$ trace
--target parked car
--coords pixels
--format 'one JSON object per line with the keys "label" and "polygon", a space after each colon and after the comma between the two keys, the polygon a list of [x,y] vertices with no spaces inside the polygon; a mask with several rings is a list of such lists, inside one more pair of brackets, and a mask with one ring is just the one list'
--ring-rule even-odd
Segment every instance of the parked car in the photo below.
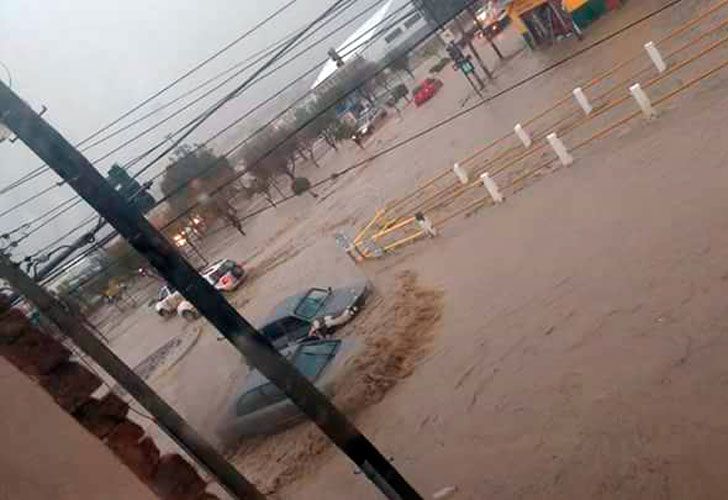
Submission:
{"label": "parked car", "polygon": [[258,330],[278,349],[294,343],[306,337],[320,323],[334,324],[333,328],[340,326],[351,319],[365,302],[368,291],[368,286],[365,282],[342,288],[311,288],[301,293],[291,296],[277,305],[269,316]]}
{"label": "parked car", "polygon": [[161,288],[158,295],[157,300],[154,306],[157,313],[162,317],[167,318],[175,315],[179,315],[188,320],[193,320],[199,317],[199,313],[193,305],[183,297],[181,293],[170,286],[166,285]]}
{"label": "parked car", "polygon": [[355,133],[352,137],[353,140],[359,140],[371,134],[379,124],[387,115],[387,111],[381,107],[374,107],[372,108],[368,108],[361,113],[357,121]]}
{"label": "parked car", "polygon": [[443,85],[442,81],[436,78],[427,78],[413,90],[414,101],[416,106],[420,106],[431,99],[439,90]]}
{"label": "parked car", "polygon": [[245,278],[246,274],[242,266],[229,259],[222,259],[207,267],[203,272],[203,276],[217,289],[223,291],[232,291],[236,289],[241,285]]}
{"label": "parked car", "polygon": [[[232,444],[241,437],[277,432],[302,419],[303,415],[295,404],[276,386],[255,369],[247,374],[239,389],[234,392],[233,396],[224,411],[216,429],[219,439],[225,444]],[[281,352],[295,368],[325,394],[332,397],[337,382],[341,379],[346,363],[356,352],[359,344],[353,340],[328,339],[301,343],[285,348]]]}

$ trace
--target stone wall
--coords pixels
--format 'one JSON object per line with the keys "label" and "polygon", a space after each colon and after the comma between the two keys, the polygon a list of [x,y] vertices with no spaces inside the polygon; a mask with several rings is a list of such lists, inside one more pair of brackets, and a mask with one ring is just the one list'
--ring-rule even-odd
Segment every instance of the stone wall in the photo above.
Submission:
{"label": "stone wall", "polygon": [[[81,365],[69,359],[71,354],[61,343],[32,326],[22,312],[12,309],[3,308],[0,312],[0,355],[19,370],[42,387],[54,400],[64,410],[89,432],[104,443],[130,470],[160,498],[167,500],[192,500],[213,499],[217,497],[205,491],[207,484],[196,471],[194,467],[178,454],[174,453],[162,455],[153,441],[145,435],[143,429],[127,418],[128,404],[111,392],[99,400],[91,396],[103,383],[96,375]],[[75,450],[68,450],[69,455]]]}

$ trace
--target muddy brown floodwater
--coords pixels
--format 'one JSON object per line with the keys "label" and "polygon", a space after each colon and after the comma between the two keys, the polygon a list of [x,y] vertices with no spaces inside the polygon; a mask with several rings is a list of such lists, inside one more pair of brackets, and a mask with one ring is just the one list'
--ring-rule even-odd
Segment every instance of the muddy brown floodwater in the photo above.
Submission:
{"label": "muddy brown floodwater", "polygon": [[[415,272],[405,271],[399,274],[394,288],[383,297],[374,297],[359,317],[340,332],[342,336],[355,338],[363,343],[363,347],[349,362],[334,392],[334,404],[349,417],[381,399],[398,381],[411,375],[417,362],[423,359],[431,343],[442,309],[442,292],[422,287],[417,281]],[[321,466],[323,453],[331,446],[330,442],[313,424],[306,422],[284,432],[242,443],[233,460],[264,493],[271,493]]]}
{"label": "muddy brown floodwater", "polygon": [[[382,205],[498,137],[633,53],[649,64],[642,45],[661,38],[719,0],[682,0],[660,14],[434,131],[318,188],[319,198],[300,196],[245,222],[248,237],[223,232],[205,242],[210,257],[242,260],[252,271],[251,280],[229,299],[255,324],[282,298],[312,286],[339,286],[366,278],[375,284],[379,298],[345,334],[362,336],[373,355],[360,358],[338,399],[372,441],[426,497],[447,486],[457,486],[456,500],[569,498],[630,499],[728,499],[725,458],[728,453],[728,222],[728,178],[726,136],[728,71],[724,69],[658,108],[661,116],[649,123],[637,118],[575,152],[572,167],[551,169],[497,206],[481,210],[442,227],[438,237],[405,247],[385,259],[356,266],[334,244],[332,230],[352,235]],[[243,473],[282,499],[365,500],[381,498],[375,488],[311,426],[304,424],[269,439],[247,442],[235,459]],[[247,371],[237,352],[202,321],[203,334],[190,352],[152,385],[210,440],[217,415]],[[496,40],[510,57],[498,62],[485,42],[475,44],[497,76],[485,91],[491,96],[672,1],[631,0],[590,27],[583,42],[567,40],[540,51],[527,51],[509,29]],[[346,146],[322,156],[319,168],[303,165],[301,171],[316,181],[424,129],[475,101],[463,77],[446,68],[440,75],[445,87],[424,107],[407,107],[372,136],[365,150]],[[189,325],[181,321],[162,322],[146,309],[126,316],[113,333],[113,346],[132,367]],[[722,44],[707,57],[667,77],[664,85],[646,89],[654,99],[728,57],[728,45]],[[695,26],[662,48],[666,53],[705,31]],[[728,6],[709,22],[714,27],[728,16]],[[582,139],[564,136],[567,148]],[[426,75],[426,65],[416,70],[418,81]],[[723,27],[708,42],[726,35]],[[629,98],[626,84],[617,90]]]}

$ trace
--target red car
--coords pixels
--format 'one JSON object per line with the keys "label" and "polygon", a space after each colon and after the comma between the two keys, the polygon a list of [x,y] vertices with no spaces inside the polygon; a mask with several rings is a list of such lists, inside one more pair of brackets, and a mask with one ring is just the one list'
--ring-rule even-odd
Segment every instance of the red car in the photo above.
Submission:
{"label": "red car", "polygon": [[414,101],[416,106],[420,106],[433,97],[443,85],[441,80],[434,78],[427,78],[413,90]]}

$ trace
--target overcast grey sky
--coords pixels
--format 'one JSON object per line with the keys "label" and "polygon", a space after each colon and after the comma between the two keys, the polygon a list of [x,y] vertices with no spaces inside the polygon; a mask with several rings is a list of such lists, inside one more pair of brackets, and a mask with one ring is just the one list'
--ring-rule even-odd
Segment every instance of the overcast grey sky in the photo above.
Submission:
{"label": "overcast grey sky", "polygon": [[[147,97],[235,38],[284,4],[286,0],[255,2],[240,0],[155,0],[0,0],[0,58],[12,71],[14,90],[38,110],[42,104],[48,107],[46,118],[72,142],[77,142]],[[307,23],[332,4],[335,0],[300,0],[278,18],[144,109],[150,110]],[[190,138],[190,142],[199,141],[225,125],[325,56],[326,49],[339,43],[358,26],[357,22],[333,38],[232,103]],[[95,166],[104,173],[113,162],[124,163],[194,116],[221,95],[221,91],[139,141]],[[0,145],[1,187],[42,164],[20,141],[11,146],[7,142]],[[53,190],[39,199],[0,219],[0,230],[7,231],[49,209],[74,194],[65,186]],[[68,230],[91,212],[84,203],[26,240],[26,250],[37,248]],[[0,211],[39,191],[59,179],[52,173],[48,173],[0,197]],[[86,152],[87,157],[94,159],[141,130],[140,126]],[[359,0],[348,13],[325,28],[325,33],[375,1]],[[143,124],[147,126],[168,113],[162,113]],[[165,167],[163,160],[149,175]],[[229,84],[228,89],[242,81],[242,76]]]}

